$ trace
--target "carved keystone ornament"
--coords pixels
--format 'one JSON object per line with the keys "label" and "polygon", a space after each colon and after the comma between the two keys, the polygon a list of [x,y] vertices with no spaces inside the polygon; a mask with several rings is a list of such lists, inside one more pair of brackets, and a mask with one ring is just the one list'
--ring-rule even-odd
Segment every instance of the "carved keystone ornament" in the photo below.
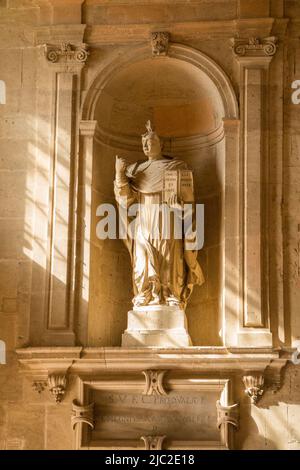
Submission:
{"label": "carved keystone ornament", "polygon": [[158,56],[163,55],[161,56],[167,55],[168,51],[169,39],[169,33],[167,32],[152,32],[151,35],[151,39],[152,55],[154,56]]}

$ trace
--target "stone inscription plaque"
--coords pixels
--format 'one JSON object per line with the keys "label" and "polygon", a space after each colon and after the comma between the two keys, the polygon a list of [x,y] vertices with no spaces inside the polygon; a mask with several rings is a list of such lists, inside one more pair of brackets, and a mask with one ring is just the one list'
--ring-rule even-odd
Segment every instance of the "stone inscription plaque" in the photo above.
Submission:
{"label": "stone inscription plaque", "polygon": [[220,440],[220,434],[217,428],[217,419],[216,402],[219,398],[220,393],[216,391],[170,391],[167,396],[153,395],[143,395],[139,392],[107,391],[93,390],[90,398],[95,404],[95,428],[92,432],[92,440],[119,439],[139,439],[144,435],[165,435],[170,440],[215,441]]}

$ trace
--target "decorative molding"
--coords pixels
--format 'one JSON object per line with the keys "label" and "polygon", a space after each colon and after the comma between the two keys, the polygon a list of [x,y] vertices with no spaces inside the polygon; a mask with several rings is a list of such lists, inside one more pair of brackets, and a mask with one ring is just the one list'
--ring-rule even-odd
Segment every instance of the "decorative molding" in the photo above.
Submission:
{"label": "decorative molding", "polygon": [[165,435],[161,436],[142,436],[141,438],[144,442],[145,446],[145,450],[162,450],[162,446],[163,442],[166,437]]}
{"label": "decorative molding", "polygon": [[88,405],[78,405],[76,401],[77,400],[73,400],[72,405],[72,412],[71,421],[72,429],[76,429],[75,428],[78,423],[84,423],[91,427],[93,430],[94,428],[94,403],[92,403]]}
{"label": "decorative molding", "polygon": [[83,43],[79,45],[74,45],[70,43],[66,42],[61,42],[60,46],[56,45],[45,44],[44,47],[45,56],[48,62],[53,63],[64,63],[62,64],[70,63],[74,63],[85,64],[89,53],[87,49],[87,45]]}
{"label": "decorative molding", "polygon": [[143,373],[146,379],[144,391],[143,390],[143,395],[167,395],[167,393],[164,387],[163,380],[166,370],[144,370]]}
{"label": "decorative molding", "polygon": [[239,424],[239,404],[227,405],[229,406],[222,405],[219,399],[216,403],[217,409],[217,427],[220,429],[221,425],[225,425],[230,424],[237,428],[238,428]]}
{"label": "decorative molding", "polygon": [[33,381],[32,386],[33,389],[39,394],[40,394],[46,389],[48,384],[47,381],[43,381],[35,380],[37,381]]}
{"label": "decorative molding", "polygon": [[258,374],[244,375],[243,378],[243,382],[245,386],[245,392],[249,397],[251,401],[251,403],[256,404],[259,398],[263,395],[264,391],[264,375],[262,374],[256,373]]}
{"label": "decorative molding", "polygon": [[80,121],[79,126],[79,131],[81,136],[90,137],[94,137],[97,130],[99,126],[98,127],[98,123],[96,120],[90,121],[86,121],[82,120],[84,121]]}
{"label": "decorative molding", "polygon": [[261,38],[256,37],[242,38],[232,38],[231,40],[233,52],[234,52],[236,56],[243,57],[271,57],[275,54],[277,49],[276,45],[277,39],[274,35],[269,37]]}
{"label": "decorative molding", "polygon": [[151,32],[151,37],[150,35],[151,41],[152,55],[155,56],[166,56],[168,53],[169,42],[169,38],[170,36],[168,32],[164,31],[161,31],[157,32]]}
{"label": "decorative molding", "polygon": [[[215,145],[224,139],[224,132],[223,123],[222,121],[218,127],[207,134],[201,134],[183,137],[172,137],[160,136],[163,143],[163,153],[172,155],[174,154],[179,155],[184,153]],[[116,133],[101,127],[97,124],[95,131],[95,139],[98,143],[118,148],[134,151],[142,151],[141,137],[131,135]],[[94,122],[96,121],[81,121],[80,128],[80,133],[83,135],[90,135],[85,128],[90,126],[88,125],[84,126],[84,123]]]}
{"label": "decorative molding", "polygon": [[48,378],[48,384],[50,393],[54,396],[55,400],[56,403],[60,403],[62,400],[66,390],[67,383],[67,379],[66,375],[60,374],[50,374]]}
{"label": "decorative molding", "polygon": [[[9,438],[4,441],[4,449],[7,450],[15,450],[13,451],[19,450],[23,450],[25,446],[25,438],[13,438],[9,439]],[[1,450],[3,449],[1,446]]]}

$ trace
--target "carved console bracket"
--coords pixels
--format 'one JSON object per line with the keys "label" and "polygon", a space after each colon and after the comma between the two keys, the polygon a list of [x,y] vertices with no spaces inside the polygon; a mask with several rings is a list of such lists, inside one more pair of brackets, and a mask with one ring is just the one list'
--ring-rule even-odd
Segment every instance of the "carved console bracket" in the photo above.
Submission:
{"label": "carved console bracket", "polygon": [[163,380],[166,370],[144,370],[143,373],[145,377],[146,381],[145,383],[145,387],[143,391],[143,395],[167,395],[167,393],[164,387]]}
{"label": "carved console bracket", "polygon": [[72,404],[72,412],[71,421],[72,429],[76,429],[75,428],[78,423],[84,423],[91,427],[93,430],[94,428],[94,403],[92,403],[88,405],[82,405],[82,406],[77,404],[76,400],[74,400]]}
{"label": "carved console bracket", "polygon": [[56,404],[61,402],[66,391],[67,383],[67,377],[66,373],[58,373],[49,373],[47,379],[33,379],[32,383],[32,387],[39,395],[43,392],[48,388],[49,392],[55,399]]}
{"label": "carved console bracket", "polygon": [[235,404],[227,406],[222,405],[220,401],[218,400],[216,404],[217,408],[217,427],[220,428],[222,424],[223,425],[230,424],[236,428],[238,428],[239,424],[239,404]]}
{"label": "carved console bracket", "polygon": [[281,388],[283,380],[283,371],[289,360],[291,360],[291,352],[287,351],[282,351],[281,353],[282,357],[271,360],[269,364],[263,369],[254,371],[248,371],[244,373],[243,377],[243,381],[245,388],[245,393],[251,398],[251,403],[256,404],[261,396],[267,391],[275,393]]}
{"label": "carved console bracket", "polygon": [[66,390],[67,383],[67,379],[66,375],[60,374],[50,374],[48,377],[48,385],[50,393],[54,396],[55,400],[56,403],[60,403],[62,400]]}
{"label": "carved console bracket", "polygon": [[164,31],[159,31],[161,32],[152,32],[151,35],[151,41],[152,55],[155,56],[164,56],[168,54],[169,38],[169,33]]}
{"label": "carved console bracket", "polygon": [[89,54],[86,44],[74,45],[64,42],[59,45],[55,45],[45,44],[44,47],[45,56],[48,62],[55,63],[65,63],[76,62],[83,65],[86,61]]}
{"label": "carved console bracket", "polygon": [[245,392],[249,397],[251,401],[251,403],[256,404],[259,398],[263,395],[264,391],[264,375],[260,373],[252,373],[254,374],[244,375],[243,377],[243,381],[245,388]]}
{"label": "carved console bracket", "polygon": [[165,435],[161,436],[142,436],[141,438],[144,442],[145,446],[145,450],[162,450],[162,446],[163,442],[166,437]]}
{"label": "carved console bracket", "polygon": [[277,38],[273,36],[272,37],[258,38],[259,37],[241,38],[232,38],[231,41],[233,51],[236,56],[251,57],[251,56],[258,57],[269,57],[273,56],[276,52],[277,47],[276,46]]}

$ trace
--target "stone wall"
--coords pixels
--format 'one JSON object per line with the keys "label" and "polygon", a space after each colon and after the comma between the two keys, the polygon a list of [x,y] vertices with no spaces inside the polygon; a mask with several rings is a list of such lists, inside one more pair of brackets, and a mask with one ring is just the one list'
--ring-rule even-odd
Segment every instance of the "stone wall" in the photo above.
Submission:
{"label": "stone wall", "polygon": [[[269,68],[269,127],[263,131],[269,134],[269,210],[270,316],[275,346],[292,347],[300,340],[300,222],[298,218],[300,203],[300,106],[291,103],[291,82],[300,78],[300,45],[299,40],[300,8],[298,0],[224,0],[174,1],[62,0],[0,0],[0,79],[6,83],[6,104],[0,104],[0,339],[6,343],[6,364],[0,364],[0,449],[68,449],[72,447],[72,435],[70,422],[71,402],[76,396],[76,387],[73,378],[62,403],[57,405],[48,390],[37,393],[29,379],[20,372],[15,349],[27,346],[58,346],[78,343],[87,346],[118,346],[126,321],[124,314],[129,308],[130,284],[127,275],[129,263],[125,249],[112,241],[104,249],[96,238],[91,240],[91,289],[89,329],[76,317],[74,322],[87,340],[74,340],[73,335],[64,335],[64,345],[42,335],[45,327],[43,313],[47,299],[48,227],[51,201],[53,111],[54,101],[52,76],[45,61],[42,44],[50,41],[53,34],[62,41],[67,33],[75,41],[90,44],[90,55],[81,77],[81,104],[102,60],[103,66],[112,58],[130,52],[132,45],[148,41],[149,31],[162,28],[169,31],[173,42],[186,44],[205,53],[219,64],[230,79],[239,98],[241,94],[238,72],[228,40],[237,33],[232,23],[238,19],[238,32],[241,37],[255,35],[254,22],[262,35],[266,31],[279,37],[278,51]],[[284,372],[284,384],[278,393],[267,391],[257,405],[250,404],[241,386],[236,386],[235,395],[241,406],[240,428],[236,433],[236,449],[300,449],[300,366],[289,364]],[[207,235],[211,242],[200,255],[208,281],[201,292],[196,293],[190,309],[191,335],[197,345],[221,345],[218,333],[220,321],[219,307],[222,293],[220,289],[220,266],[218,233],[212,233]],[[106,178],[112,174],[112,163],[106,164],[117,149],[99,143],[95,146],[92,190],[92,208],[104,199],[113,197]],[[218,197],[214,192],[213,172],[208,172],[204,187],[211,191],[208,207],[212,221],[221,218]],[[122,284],[122,290],[112,302],[116,280]],[[204,317],[198,317],[199,304],[206,308]],[[203,167],[199,166],[199,179],[204,178]],[[128,152],[129,158],[139,155]],[[92,232],[96,225],[92,219]]]}

